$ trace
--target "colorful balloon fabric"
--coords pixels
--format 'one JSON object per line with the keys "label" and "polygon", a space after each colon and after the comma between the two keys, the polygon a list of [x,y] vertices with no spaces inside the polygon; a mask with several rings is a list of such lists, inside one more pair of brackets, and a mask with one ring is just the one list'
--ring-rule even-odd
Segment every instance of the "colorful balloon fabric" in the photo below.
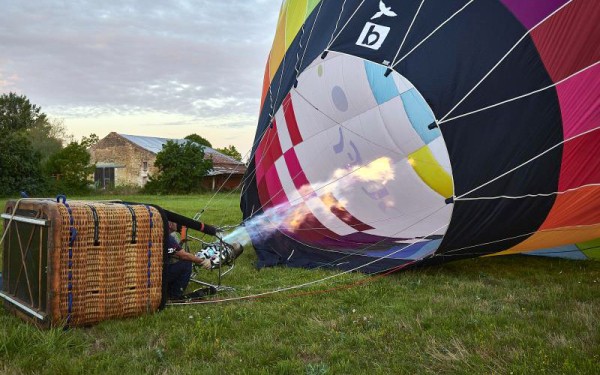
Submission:
{"label": "colorful balloon fabric", "polygon": [[250,231],[261,267],[279,264],[303,267],[331,267],[379,273],[405,264],[431,264],[449,260],[495,254],[536,253],[583,259],[600,256],[600,3],[594,0],[465,0],[343,1],[285,0],[282,6],[276,33],[265,71],[260,117],[240,205],[247,224],[260,217],[263,223],[258,231]]}

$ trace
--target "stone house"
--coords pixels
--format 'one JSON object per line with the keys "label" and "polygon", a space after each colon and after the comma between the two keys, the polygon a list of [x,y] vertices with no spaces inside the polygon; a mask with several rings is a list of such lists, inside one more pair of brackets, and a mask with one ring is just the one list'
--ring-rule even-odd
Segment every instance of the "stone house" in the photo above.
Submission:
{"label": "stone house", "polygon": [[[112,132],[88,149],[91,156],[91,160],[96,166],[94,181],[98,188],[103,188],[126,185],[135,186],[144,186],[151,175],[155,175],[158,171],[154,164],[157,154],[170,138],[164,138],[130,135]],[[203,180],[202,185],[205,189],[212,190],[222,189],[229,190],[237,188],[240,184],[246,169],[245,164],[208,147],[204,147],[205,158],[211,158],[213,162],[213,168]],[[180,143],[188,141],[184,139],[170,139],[174,141]]]}

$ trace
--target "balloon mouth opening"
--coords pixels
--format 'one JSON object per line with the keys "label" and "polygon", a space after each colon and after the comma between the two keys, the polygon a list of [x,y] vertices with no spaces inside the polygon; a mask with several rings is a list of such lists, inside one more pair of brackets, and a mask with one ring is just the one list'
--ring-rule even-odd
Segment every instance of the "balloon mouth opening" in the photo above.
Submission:
{"label": "balloon mouth opening", "polygon": [[273,131],[260,142],[261,159],[256,159],[258,185],[262,203],[272,214],[270,221],[276,230],[307,244],[329,249],[342,248],[388,248],[392,245],[440,240],[449,224],[452,208],[444,202],[453,195],[453,184],[448,152],[433,112],[421,94],[407,79],[394,71],[386,75],[387,67],[353,56],[330,52],[325,59],[317,58],[298,77],[298,84],[288,94],[276,112]]}

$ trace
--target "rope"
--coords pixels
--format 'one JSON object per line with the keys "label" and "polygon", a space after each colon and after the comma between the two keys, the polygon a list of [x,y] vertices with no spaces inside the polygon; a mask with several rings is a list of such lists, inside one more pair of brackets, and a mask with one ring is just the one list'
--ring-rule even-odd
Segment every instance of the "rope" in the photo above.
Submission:
{"label": "rope", "polygon": [[340,12],[339,10],[338,18],[334,27],[334,29],[330,37],[330,41],[329,41],[325,50],[328,50],[334,40],[334,35],[337,29],[342,16],[343,12],[346,2],[346,0],[344,0],[341,7]]}
{"label": "rope", "polygon": [[476,0],[471,0],[437,27],[421,41],[406,54],[401,58],[394,64],[393,64],[389,67],[392,69],[401,62],[415,50],[426,41],[446,24],[457,15],[461,12],[469,5]]}
{"label": "rope", "polygon": [[566,139],[561,141],[535,156],[504,173],[474,188],[469,191],[458,196],[454,199],[461,199],[470,194],[480,189],[517,170],[535,160],[546,154],[552,150],[571,140],[578,138],[593,132],[600,129],[600,126],[598,126],[589,130]]}
{"label": "rope", "polygon": [[475,91],[484,80],[494,71],[527,36],[540,25],[550,18],[566,6],[571,3],[572,0],[569,1],[557,9],[525,33],[501,58],[480,80],[462,99],[458,101],[454,107],[445,115],[439,121],[442,122],[474,91]]}
{"label": "rope", "polygon": [[[300,62],[300,66],[302,66],[307,49],[308,51],[308,46],[310,42],[311,37],[318,18],[320,14],[321,9],[324,2],[325,1],[320,1],[314,21],[310,31],[307,39],[307,43],[301,58]],[[304,23],[303,26],[304,28]]]}
{"label": "rope", "polygon": [[419,13],[425,1],[426,0],[422,0],[414,16],[400,45],[390,65],[393,67],[396,59],[398,56],[406,40]]}
{"label": "rope", "polygon": [[[274,294],[303,288],[330,280],[352,272],[354,272],[391,257],[401,251],[405,250],[414,245],[414,243],[400,248],[384,256],[372,259],[373,260],[359,266],[343,271],[315,280],[304,283],[291,286],[270,291],[246,296],[227,298],[215,300],[200,301],[196,301],[188,303],[177,303],[180,304],[198,304],[217,303],[240,300],[253,299]],[[393,267],[396,271],[413,264],[429,256],[430,255],[425,255],[424,257],[410,261],[402,265]],[[446,227],[446,225],[438,228],[428,235],[431,235]],[[364,248],[363,251],[377,245],[377,242]]]}
{"label": "rope", "polygon": [[505,195],[486,197],[480,197],[470,198],[466,197],[460,198],[455,198],[454,201],[469,201],[484,200],[507,199],[512,199],[514,200],[519,199],[530,198],[543,197],[547,197],[555,195],[561,195],[566,193],[593,186],[600,187],[600,183],[591,183],[572,188],[562,191],[557,191],[548,193],[528,194],[523,195],[519,196],[509,196]]}
{"label": "rope", "polygon": [[361,7],[364,4],[365,0],[362,0],[355,10],[350,16],[346,22],[342,27],[335,37],[334,36],[336,29],[337,31],[338,24],[342,16],[346,0],[344,0],[344,2],[340,11],[339,16],[332,34],[331,37],[330,41],[324,51],[328,51],[335,41],[344,30],[348,24],[353,18]]}
{"label": "rope", "polygon": [[445,123],[474,114],[508,103],[536,94],[543,91],[554,87],[560,84],[597,65],[600,63],[599,61],[593,64],[582,69],[578,71],[559,81],[547,86],[513,98],[502,101],[498,103],[487,106],[476,110],[452,117],[445,120],[440,120],[439,124]]}

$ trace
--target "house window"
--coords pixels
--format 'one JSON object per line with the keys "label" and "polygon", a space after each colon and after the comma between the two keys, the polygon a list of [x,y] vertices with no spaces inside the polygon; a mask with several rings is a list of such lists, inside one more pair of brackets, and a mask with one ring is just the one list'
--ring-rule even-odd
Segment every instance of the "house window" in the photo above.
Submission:
{"label": "house window", "polygon": [[101,189],[112,188],[115,186],[115,167],[97,167],[94,174],[94,180],[96,187]]}
{"label": "house window", "polygon": [[145,161],[143,163],[143,171],[147,171],[148,169],[148,163],[149,162]]}

